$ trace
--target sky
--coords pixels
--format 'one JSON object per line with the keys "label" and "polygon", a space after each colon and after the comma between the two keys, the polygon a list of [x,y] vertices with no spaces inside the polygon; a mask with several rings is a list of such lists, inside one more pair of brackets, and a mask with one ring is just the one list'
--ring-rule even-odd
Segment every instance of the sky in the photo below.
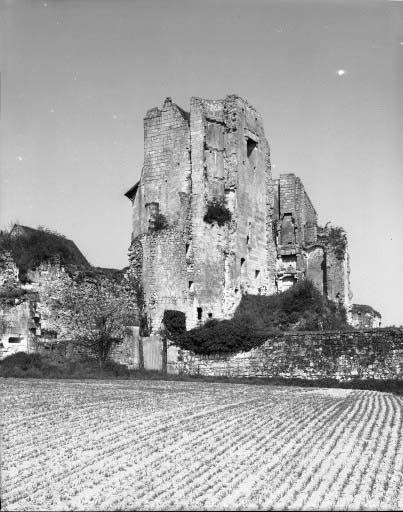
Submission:
{"label": "sky", "polygon": [[301,178],[323,224],[329,221],[345,228],[348,234],[353,302],[371,305],[383,315],[383,325],[403,325],[403,2],[359,1],[281,2],[257,0],[132,0],[3,0],[0,4],[1,123],[0,172],[0,230],[14,222],[53,229],[74,240],[92,265],[119,268],[126,266],[131,229],[131,207],[124,193],[139,179],[143,161],[143,117],[148,109],[162,104],[166,96],[187,110],[192,96],[216,99],[235,93],[247,99],[263,116],[266,136],[269,140],[274,177],[291,171]]}

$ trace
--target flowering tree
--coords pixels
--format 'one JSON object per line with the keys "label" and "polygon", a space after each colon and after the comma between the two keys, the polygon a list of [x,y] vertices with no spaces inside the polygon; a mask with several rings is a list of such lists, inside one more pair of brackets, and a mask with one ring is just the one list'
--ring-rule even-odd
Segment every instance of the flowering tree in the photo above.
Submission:
{"label": "flowering tree", "polygon": [[126,327],[137,323],[136,317],[135,300],[129,286],[110,278],[95,276],[78,283],[73,280],[61,289],[54,300],[52,308],[57,313],[58,321],[56,322],[59,334],[59,339],[66,339],[73,340],[81,349],[97,357],[101,369],[107,360],[113,346],[124,338]]}

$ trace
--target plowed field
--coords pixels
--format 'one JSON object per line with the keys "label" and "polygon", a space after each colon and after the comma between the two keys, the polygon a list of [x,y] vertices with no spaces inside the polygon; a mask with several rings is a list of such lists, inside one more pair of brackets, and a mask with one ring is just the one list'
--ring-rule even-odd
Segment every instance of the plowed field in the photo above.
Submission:
{"label": "plowed field", "polygon": [[219,509],[346,509],[403,509],[403,401],[401,397],[379,392],[184,382],[142,381],[67,381],[2,379],[1,492],[3,510],[66,510]]}

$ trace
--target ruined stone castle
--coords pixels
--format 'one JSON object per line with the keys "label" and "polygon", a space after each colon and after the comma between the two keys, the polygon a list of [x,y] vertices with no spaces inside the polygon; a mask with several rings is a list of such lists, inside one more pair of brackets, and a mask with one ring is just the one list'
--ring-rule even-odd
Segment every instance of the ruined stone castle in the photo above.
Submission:
{"label": "ruined stone castle", "polygon": [[247,101],[234,94],[222,100],[191,99],[189,111],[185,111],[167,98],[162,107],[149,110],[144,119],[144,163],[140,180],[125,194],[132,202],[133,229],[129,255],[131,270],[140,281],[144,313],[150,332],[156,332],[161,326],[164,310],[171,309],[184,311],[187,328],[191,328],[211,318],[231,318],[244,293],[268,295],[285,290],[300,279],[309,278],[326,297],[351,309],[351,294],[349,282],[349,263],[346,234],[341,228],[319,227],[315,209],[300,179],[293,174],[281,174],[279,178],[273,178],[270,161],[270,146],[265,136],[262,117]]}

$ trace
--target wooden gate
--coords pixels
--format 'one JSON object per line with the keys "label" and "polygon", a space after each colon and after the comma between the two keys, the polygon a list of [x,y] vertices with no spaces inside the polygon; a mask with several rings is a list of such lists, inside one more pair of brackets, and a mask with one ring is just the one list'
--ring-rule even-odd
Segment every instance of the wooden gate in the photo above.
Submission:
{"label": "wooden gate", "polygon": [[156,335],[151,336],[142,338],[142,345],[143,359],[144,369],[149,370],[155,370],[162,371],[164,364],[164,344],[160,336]]}

